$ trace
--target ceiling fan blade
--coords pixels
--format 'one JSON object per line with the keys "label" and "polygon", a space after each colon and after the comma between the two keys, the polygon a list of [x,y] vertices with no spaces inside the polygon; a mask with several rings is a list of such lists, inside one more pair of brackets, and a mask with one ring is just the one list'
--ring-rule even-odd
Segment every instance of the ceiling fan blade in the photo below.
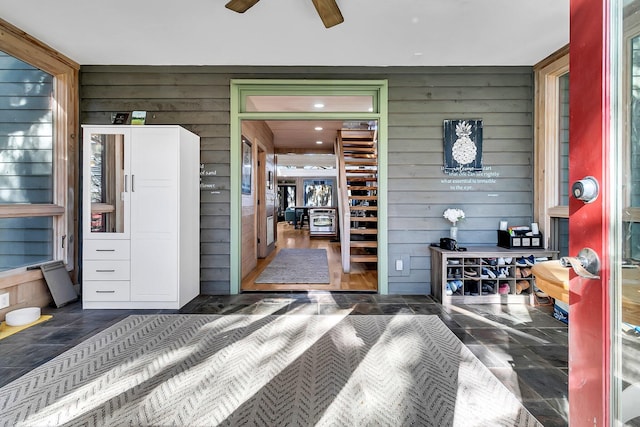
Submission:
{"label": "ceiling fan blade", "polygon": [[234,11],[239,13],[243,13],[256,4],[260,0],[231,0],[224,6],[227,8]]}
{"label": "ceiling fan blade", "polygon": [[326,28],[329,28],[338,24],[342,23],[344,19],[337,5],[335,0],[312,0],[315,7]]}

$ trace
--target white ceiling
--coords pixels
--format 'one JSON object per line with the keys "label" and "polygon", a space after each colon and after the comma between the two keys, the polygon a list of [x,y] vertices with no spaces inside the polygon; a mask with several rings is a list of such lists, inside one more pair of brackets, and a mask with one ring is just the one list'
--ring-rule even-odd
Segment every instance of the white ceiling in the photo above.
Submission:
{"label": "white ceiling", "polygon": [[[533,65],[569,42],[569,0],[336,0],[346,22],[329,29],[324,28],[311,0],[262,0],[242,15],[224,8],[226,0],[154,0],[125,1],[55,0],[0,0],[0,17],[82,65],[166,65],[407,66]],[[317,122],[270,122],[279,152],[294,148],[312,150],[316,140],[324,140],[322,152],[332,144],[341,122],[321,123],[325,130],[319,133],[312,130]]]}
{"label": "white ceiling", "polygon": [[569,26],[569,0],[336,0],[346,22],[326,30],[310,0],[262,0],[242,15],[224,8],[226,0],[154,0],[125,1],[55,0],[0,0],[0,17],[83,65],[109,64],[144,65],[318,65],[385,66],[494,65],[533,65],[568,42]]}

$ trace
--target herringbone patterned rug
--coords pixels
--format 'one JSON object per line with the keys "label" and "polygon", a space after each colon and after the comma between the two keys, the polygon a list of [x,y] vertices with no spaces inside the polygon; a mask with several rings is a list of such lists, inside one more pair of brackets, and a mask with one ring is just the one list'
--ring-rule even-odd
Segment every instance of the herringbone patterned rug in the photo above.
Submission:
{"label": "herringbone patterned rug", "polygon": [[273,426],[536,426],[540,425],[506,388],[469,351],[436,316],[323,316],[301,315],[274,316],[240,315],[136,315],[127,318],[0,389],[0,418],[3,425],[85,425]]}

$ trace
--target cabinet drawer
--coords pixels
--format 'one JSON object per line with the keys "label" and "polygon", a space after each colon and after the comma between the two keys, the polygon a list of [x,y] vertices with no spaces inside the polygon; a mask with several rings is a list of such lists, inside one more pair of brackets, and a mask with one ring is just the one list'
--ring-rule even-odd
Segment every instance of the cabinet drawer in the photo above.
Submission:
{"label": "cabinet drawer", "polygon": [[130,280],[130,264],[128,260],[107,260],[103,261],[95,260],[84,261],[83,274],[84,279],[89,280]]}
{"label": "cabinet drawer", "polygon": [[130,240],[85,240],[83,243],[83,256],[85,260],[128,260],[130,257]]}
{"label": "cabinet drawer", "polygon": [[130,297],[130,281],[85,281],[83,283],[83,301],[129,301]]}

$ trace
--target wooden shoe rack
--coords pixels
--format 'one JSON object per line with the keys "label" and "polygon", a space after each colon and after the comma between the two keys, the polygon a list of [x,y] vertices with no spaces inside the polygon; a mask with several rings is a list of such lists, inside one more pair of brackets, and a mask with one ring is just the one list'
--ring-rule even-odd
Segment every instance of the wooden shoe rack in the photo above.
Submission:
{"label": "wooden shoe rack", "polygon": [[[443,304],[495,304],[499,303],[528,304],[534,304],[533,288],[534,279],[530,272],[530,266],[521,266],[517,264],[518,259],[530,257],[539,258],[555,259],[558,252],[540,249],[524,249],[520,250],[508,249],[495,246],[487,246],[469,247],[467,251],[449,251],[431,245],[431,292],[434,297]],[[447,295],[447,283],[454,281],[463,286]],[[484,268],[495,274],[496,278],[486,272]]]}

